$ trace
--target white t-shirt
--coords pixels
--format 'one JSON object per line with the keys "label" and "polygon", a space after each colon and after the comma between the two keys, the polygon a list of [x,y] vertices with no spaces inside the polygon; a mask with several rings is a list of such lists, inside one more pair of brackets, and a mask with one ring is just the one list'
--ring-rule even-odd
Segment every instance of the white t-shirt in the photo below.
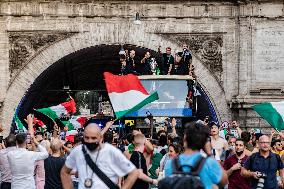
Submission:
{"label": "white t-shirt", "polygon": [[[118,184],[118,178],[126,175],[135,169],[136,169],[134,165],[122,154],[120,150],[105,142],[102,147],[99,151],[91,152],[85,148],[93,160],[96,164],[105,174],[107,176],[115,183]],[[79,189],[85,189],[84,183],[86,179],[91,177],[93,172],[89,166],[87,166],[82,150],[82,145],[79,145],[71,151],[70,155],[67,158],[65,164],[68,168],[78,170],[79,178]],[[109,189],[99,177],[94,173],[92,178],[93,182],[92,189],[98,188],[101,189]]]}
{"label": "white t-shirt", "polygon": [[18,148],[12,151],[11,151],[7,154],[8,160],[11,170],[12,177],[11,188],[16,189],[34,189],[36,188],[35,183],[34,174],[35,162],[39,160],[43,160],[47,158],[48,158],[48,153],[44,147],[38,144],[38,148],[40,152],[29,151],[23,148]]}

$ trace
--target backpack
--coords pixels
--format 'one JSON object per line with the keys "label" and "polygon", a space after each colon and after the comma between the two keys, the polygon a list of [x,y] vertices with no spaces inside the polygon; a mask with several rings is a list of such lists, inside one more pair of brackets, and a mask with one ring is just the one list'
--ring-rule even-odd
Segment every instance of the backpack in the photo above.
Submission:
{"label": "backpack", "polygon": [[[158,182],[158,189],[203,189],[205,188],[201,180],[199,175],[204,164],[207,158],[205,158],[201,156],[195,165],[196,166],[184,165],[181,166],[178,157],[172,160],[173,173],[172,175],[163,179]],[[190,167],[191,171],[187,173],[182,170],[183,167]]]}

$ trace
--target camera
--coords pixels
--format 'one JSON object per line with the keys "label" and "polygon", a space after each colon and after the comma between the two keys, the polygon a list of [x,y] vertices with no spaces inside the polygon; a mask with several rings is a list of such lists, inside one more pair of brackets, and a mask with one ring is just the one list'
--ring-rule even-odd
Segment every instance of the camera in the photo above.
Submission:
{"label": "camera", "polygon": [[257,172],[257,175],[259,179],[258,180],[257,186],[256,189],[263,189],[264,187],[265,180],[267,176],[265,173]]}

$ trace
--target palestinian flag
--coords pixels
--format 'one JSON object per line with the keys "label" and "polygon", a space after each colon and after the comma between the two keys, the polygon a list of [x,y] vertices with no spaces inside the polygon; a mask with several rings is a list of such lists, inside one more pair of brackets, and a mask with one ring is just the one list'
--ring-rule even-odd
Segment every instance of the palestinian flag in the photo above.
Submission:
{"label": "palestinian flag", "polygon": [[274,128],[279,131],[283,130],[284,128],[284,101],[279,101],[281,102],[270,102],[258,104],[253,106],[252,108],[263,118]]}
{"label": "palestinian flag", "polygon": [[129,113],[133,112],[138,110],[147,104],[159,99],[157,92],[152,93],[154,94],[149,95],[148,93],[142,85],[140,81],[136,75],[130,74],[121,76],[110,74],[112,73],[106,72],[104,74],[106,85],[107,90],[111,103],[117,119],[118,119]]}
{"label": "palestinian flag", "polygon": [[84,128],[83,127],[87,120],[87,117],[83,116],[72,116],[70,120],[69,121],[73,126],[74,129],[80,128]]}
{"label": "palestinian flag", "polygon": [[21,121],[17,115],[16,112],[14,116],[14,121],[18,130],[20,130],[27,131],[27,130],[24,125],[23,125]]}
{"label": "palestinian flag", "polygon": [[74,100],[75,99],[71,99],[71,100],[60,104],[56,106],[52,106],[47,108],[37,109],[35,110],[47,116],[53,120],[58,119],[61,117],[66,115],[70,113],[75,113],[76,111],[76,104]]}

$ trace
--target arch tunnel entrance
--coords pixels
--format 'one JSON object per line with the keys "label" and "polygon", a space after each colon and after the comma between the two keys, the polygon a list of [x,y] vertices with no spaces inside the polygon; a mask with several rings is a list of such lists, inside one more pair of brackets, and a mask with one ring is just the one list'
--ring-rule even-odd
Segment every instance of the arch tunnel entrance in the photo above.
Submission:
{"label": "arch tunnel entrance", "polygon": [[[108,97],[103,78],[103,72],[107,71],[118,75],[120,72],[119,52],[122,46],[118,45],[100,45],[83,49],[70,54],[59,60],[50,66],[50,67],[40,74],[27,91],[25,95],[22,99],[16,110],[20,119],[23,120],[34,109],[52,106],[62,103],[68,98],[69,94],[77,100],[79,98],[82,103],[77,105],[85,108],[89,110],[92,115],[98,112],[98,104],[103,101],[107,101]],[[194,117],[187,118],[187,120],[205,119],[203,118],[208,115],[213,119],[217,121],[217,116],[211,103],[205,92],[200,88],[201,95],[198,99],[197,103],[198,109]],[[128,44],[123,46],[124,49],[135,50],[136,54],[136,62],[140,62],[146,52],[149,51],[152,56],[156,56],[157,52],[153,50]],[[46,125],[52,124],[51,122]]]}

